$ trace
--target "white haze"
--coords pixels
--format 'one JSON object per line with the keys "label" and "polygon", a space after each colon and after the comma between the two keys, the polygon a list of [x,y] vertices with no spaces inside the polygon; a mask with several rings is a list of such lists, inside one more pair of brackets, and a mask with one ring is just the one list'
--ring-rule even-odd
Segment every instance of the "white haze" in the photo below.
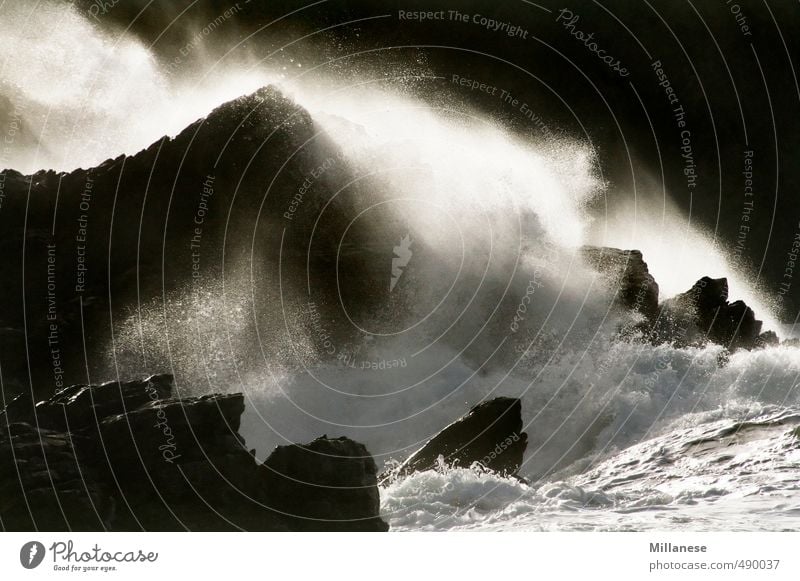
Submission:
{"label": "white haze", "polygon": [[[22,115],[22,130],[16,130],[9,149],[0,161],[0,165],[26,173],[47,169],[65,171],[96,166],[109,157],[139,152],[164,135],[173,136],[221,103],[251,92],[282,76],[273,73],[230,70],[222,62],[210,77],[202,74],[172,75],[160,67],[154,53],[131,35],[111,35],[72,5],[48,1],[13,0],[0,3],[0,96],[10,100],[10,110]],[[11,118],[0,131],[8,131]]]}

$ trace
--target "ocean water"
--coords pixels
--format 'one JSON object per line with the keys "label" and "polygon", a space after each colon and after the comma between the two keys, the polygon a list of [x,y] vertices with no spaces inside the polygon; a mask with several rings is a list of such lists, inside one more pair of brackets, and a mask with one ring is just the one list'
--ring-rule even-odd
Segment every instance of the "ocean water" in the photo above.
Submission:
{"label": "ocean water", "polygon": [[757,415],[744,429],[740,421],[722,420],[710,421],[693,428],[678,429],[616,453],[582,473],[562,479],[558,478],[530,484],[469,468],[422,472],[394,483],[382,490],[382,512],[394,530],[577,531],[800,531],[800,438],[797,433],[800,417],[788,410]]}
{"label": "ocean water", "polygon": [[[682,374],[689,389],[669,380],[659,385],[674,401],[653,407],[645,393],[631,402],[632,393],[617,392],[617,416],[625,421],[613,424],[615,433],[630,432],[619,445],[600,445],[610,438],[598,439],[587,455],[559,473],[526,483],[468,467],[422,472],[395,482],[382,489],[382,511],[395,530],[576,530],[609,531],[645,530],[704,531],[800,531],[800,411],[797,382],[800,351],[789,346],[735,354],[727,366],[720,368],[698,366],[698,372]],[[672,357],[699,359],[713,357],[717,349],[674,349],[664,346],[645,350],[673,350]],[[526,465],[535,458],[536,451],[529,448]],[[538,430],[535,420],[525,428],[535,434]]]}

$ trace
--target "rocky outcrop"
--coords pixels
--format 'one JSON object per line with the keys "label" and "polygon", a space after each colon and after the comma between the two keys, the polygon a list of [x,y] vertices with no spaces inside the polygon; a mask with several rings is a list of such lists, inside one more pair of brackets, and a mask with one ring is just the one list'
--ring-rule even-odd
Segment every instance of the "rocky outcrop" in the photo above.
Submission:
{"label": "rocky outcrop", "polygon": [[469,467],[476,462],[488,469],[506,475],[515,475],[519,470],[527,444],[527,434],[522,431],[521,402],[518,398],[498,397],[475,406],[463,417],[445,428],[386,477],[400,476],[435,468],[442,464],[449,466]]}
{"label": "rocky outcrop", "polygon": [[618,305],[627,310],[640,313],[649,321],[654,321],[658,314],[659,296],[659,286],[649,271],[646,263],[643,259],[642,253],[638,250],[623,250],[605,247],[584,246],[580,248],[583,259],[602,276],[608,286],[616,293],[615,300]]}
{"label": "rocky outcrop", "polygon": [[728,283],[726,278],[713,279],[709,277],[704,277],[695,283],[691,289],[663,302],[661,306],[661,315],[655,331],[656,338],[661,341],[669,341],[681,345],[703,344],[709,342],[720,344],[732,350],[741,348],[750,349],[766,344],[773,344],[777,338],[774,333],[761,333],[762,321],[756,319],[755,312],[742,301],[728,302]]}
{"label": "rocky outcrop", "polygon": [[769,330],[761,333],[758,337],[756,343],[756,347],[760,347],[762,348],[780,345],[781,343],[780,339],[774,331]]}
{"label": "rocky outcrop", "polygon": [[380,497],[376,486],[377,470],[376,464],[364,445],[343,437],[331,439],[324,436],[304,445],[279,446],[264,463],[260,480],[269,499],[271,508],[285,515],[291,515],[294,528],[305,530],[363,530],[386,531],[389,527],[377,516],[380,505]]}
{"label": "rocky outcrop", "polygon": [[[84,380],[88,363],[90,375],[108,374],[106,349],[115,325],[139,305],[157,303],[171,313],[165,301],[184,292],[188,281],[199,283],[219,280],[237,271],[244,248],[254,248],[253,260],[265,289],[278,277],[278,256],[283,256],[283,280],[309,275],[316,294],[337,298],[337,281],[355,290],[348,297],[350,313],[367,312],[378,298],[364,282],[370,274],[355,257],[343,255],[339,261],[331,259],[331,249],[337,248],[345,231],[351,243],[360,247],[369,229],[360,221],[352,222],[364,204],[372,204],[371,195],[356,184],[332,201],[328,196],[352,182],[352,175],[337,146],[316,127],[309,113],[271,86],[221,105],[171,138],[165,137],[134,155],[118,156],[92,168],[63,173],[47,170],[28,175],[0,167],[0,186],[3,195],[0,216],[0,279],[0,359],[6,396],[34,387],[36,400],[48,398],[57,390]],[[191,240],[202,230],[202,260],[192,256]],[[296,198],[299,189],[313,174],[306,192],[300,204]],[[321,312],[337,301],[317,300]],[[302,256],[302,266],[293,267],[291,256]],[[58,372],[54,372],[53,349],[58,349]],[[316,220],[324,206],[325,220]],[[269,195],[264,197],[264,184],[269,184]]]}
{"label": "rocky outcrop", "polygon": [[96,424],[104,418],[121,414],[137,409],[152,401],[169,398],[172,392],[172,377],[168,375],[155,375],[144,381],[134,381],[118,383],[109,383],[99,386],[77,385],[64,388],[48,399],[31,406],[31,394],[19,395],[1,412],[7,416],[8,421],[25,422],[49,429],[63,431],[79,431]]}
{"label": "rocky outcrop", "polygon": [[65,530],[67,521],[72,530],[103,530],[108,528],[104,521],[114,510],[112,496],[102,483],[84,474],[77,459],[76,449],[86,441],[81,436],[36,428],[24,422],[0,426],[0,529],[8,531],[52,530]]}
{"label": "rocky outcrop", "polygon": [[659,303],[659,286],[649,271],[640,251],[601,247],[583,246],[580,253],[587,264],[596,269],[608,286],[615,294],[615,302],[619,308],[644,315],[644,321],[635,327],[656,343],[670,342],[680,346],[705,344],[709,342],[722,345],[731,350],[755,348],[779,344],[778,336],[772,331],[761,332],[762,324],[751,308],[742,301],[728,302],[728,283],[726,278],[702,277],[687,291]]}
{"label": "rocky outcrop", "polygon": [[162,374],[143,381],[67,387],[48,400],[30,406],[30,398],[18,397],[0,413],[0,523],[5,530],[355,530],[376,531],[388,528],[378,515],[379,506],[375,463],[364,446],[345,438],[330,440],[323,437],[309,444],[280,447],[261,465],[238,433],[244,402],[242,394],[218,394],[201,397],[173,398],[172,377]]}

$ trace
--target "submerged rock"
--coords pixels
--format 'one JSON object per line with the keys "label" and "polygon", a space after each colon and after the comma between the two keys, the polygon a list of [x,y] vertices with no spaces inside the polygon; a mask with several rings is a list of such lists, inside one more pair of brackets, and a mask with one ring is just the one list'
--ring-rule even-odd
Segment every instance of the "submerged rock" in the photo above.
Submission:
{"label": "submerged rock", "polygon": [[418,471],[433,469],[443,462],[445,465],[467,467],[477,462],[486,468],[501,474],[514,475],[519,471],[527,444],[527,434],[522,432],[521,403],[518,398],[498,397],[475,406],[463,417],[445,428],[399,466],[392,474],[405,475]]}
{"label": "submerged rock", "polygon": [[48,400],[30,406],[30,398],[16,398],[0,416],[0,522],[5,530],[354,530],[375,531],[389,528],[380,519],[375,463],[363,445],[344,438],[335,440],[319,439],[307,445],[281,447],[261,466],[237,433],[245,402],[241,393],[187,398],[173,398],[172,376],[160,375],[141,381],[64,388]]}

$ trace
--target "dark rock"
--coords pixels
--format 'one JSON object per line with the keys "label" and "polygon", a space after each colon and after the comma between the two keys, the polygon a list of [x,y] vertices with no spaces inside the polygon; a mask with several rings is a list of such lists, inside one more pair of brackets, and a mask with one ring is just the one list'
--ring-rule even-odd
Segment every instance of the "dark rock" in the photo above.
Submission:
{"label": "dark rock", "polygon": [[4,530],[105,530],[104,518],[108,515],[109,495],[103,484],[84,476],[76,456],[76,447],[81,444],[82,437],[40,429],[24,423],[12,423],[0,431],[0,523]]}
{"label": "dark rock", "polygon": [[757,347],[762,347],[760,348],[776,346],[780,345],[780,340],[775,332],[770,330],[762,333],[758,337],[756,343]]}
{"label": "dark rock", "polygon": [[655,336],[656,340],[671,342],[677,345],[700,345],[710,342],[722,345],[732,350],[740,348],[751,349],[759,345],[759,338],[761,334],[762,322],[756,319],[754,312],[742,301],[728,302],[728,284],[726,278],[714,279],[704,276],[688,291],[663,302]]}
{"label": "dark rock", "polygon": [[34,416],[33,412],[35,404],[32,395],[29,391],[24,391],[11,398],[0,412],[0,425],[4,425],[12,423],[33,423]]}
{"label": "dark rock", "polygon": [[30,403],[32,399],[29,393],[18,396],[6,407],[5,414],[8,422],[26,422],[44,429],[75,432],[96,424],[105,417],[125,413],[130,410],[134,410],[151,401],[168,398],[172,393],[172,378],[168,375],[156,375],[146,379],[126,382],[109,382],[95,386],[75,385],[58,390],[52,397],[33,406]]}
{"label": "dark rock", "polygon": [[[238,432],[245,401],[241,393],[174,399],[171,375],[157,375],[143,381],[69,387],[33,407],[28,396],[16,398],[3,411],[4,429],[0,430],[0,525],[6,530],[362,530],[387,530],[378,515],[379,503],[374,461],[363,445],[343,438],[332,440],[322,438],[304,446],[280,447],[263,466],[258,463]],[[38,424],[23,421],[32,417]]]}
{"label": "dark rock", "polygon": [[479,404],[472,408],[469,413],[444,429],[410,457],[394,471],[394,475],[403,475],[435,468],[442,462],[446,465],[468,467],[477,462],[486,468],[501,474],[514,475],[518,472],[527,444],[527,434],[522,432],[521,403],[517,398],[499,397]]}
{"label": "dark rock", "polygon": [[380,499],[377,487],[377,471],[376,464],[364,445],[343,437],[332,439],[323,436],[308,444],[277,447],[263,465],[264,473],[262,480],[271,508],[292,519],[296,527],[305,530],[362,530],[383,531],[388,530],[388,525],[378,517]]}
{"label": "dark rock", "polygon": [[[374,276],[371,262],[346,254],[337,259],[336,252],[345,231],[355,247],[365,248],[369,226],[352,218],[373,201],[367,187],[352,183],[352,171],[345,162],[338,161],[321,174],[297,208],[283,239],[278,233],[299,185],[326,162],[340,159],[338,147],[317,127],[307,112],[272,86],[223,104],[173,137],[164,137],[134,155],[120,156],[94,167],[63,173],[44,171],[28,176],[0,168],[4,210],[0,214],[0,276],[4,282],[0,287],[0,358],[6,398],[33,389],[36,402],[67,386],[85,381],[88,364],[90,376],[106,375],[112,329],[143,303],[170,312],[170,298],[184,294],[187,282],[199,276],[204,280],[218,280],[241,267],[236,256],[239,248],[254,247],[263,288],[278,280],[278,257],[302,257],[302,263],[287,259],[281,268],[284,277],[311,277],[320,310],[338,313],[338,295],[337,282],[354,290],[345,297],[350,313],[369,312],[380,299],[364,281]],[[206,183],[213,183],[213,195],[206,200],[202,268],[193,273],[189,241],[195,234],[195,216]],[[85,236],[89,243],[77,247],[75,225],[87,212],[80,207],[91,183],[91,201]],[[80,249],[84,266],[80,291],[76,282],[76,255]],[[52,347],[58,345],[59,375],[54,377]],[[355,333],[349,325],[330,330],[348,338]],[[346,192],[329,200],[329,195],[346,185]],[[51,303],[47,302],[48,288],[57,288]],[[245,231],[253,233],[253,240],[239,240]],[[263,184],[270,184],[270,196],[264,196]],[[326,220],[316,220],[324,206]]]}
{"label": "dark rock", "polygon": [[640,313],[649,321],[654,321],[658,313],[659,287],[653,276],[649,272],[648,267],[639,250],[623,250],[605,247],[583,246],[580,250],[584,260],[601,274],[610,288],[616,292],[615,300],[618,305],[627,310]]}
{"label": "dark rock", "polygon": [[645,317],[647,325],[635,327],[642,330],[656,343],[667,342],[680,346],[704,344],[710,342],[722,345],[732,350],[741,348],[750,349],[761,346],[778,344],[778,339],[774,332],[761,333],[762,322],[756,319],[755,313],[742,301],[728,302],[728,279],[703,277],[687,291],[658,304],[659,287],[651,275],[640,251],[601,247],[583,246],[580,252],[587,263],[598,271],[610,287],[616,291],[615,303],[625,310],[640,313]]}

